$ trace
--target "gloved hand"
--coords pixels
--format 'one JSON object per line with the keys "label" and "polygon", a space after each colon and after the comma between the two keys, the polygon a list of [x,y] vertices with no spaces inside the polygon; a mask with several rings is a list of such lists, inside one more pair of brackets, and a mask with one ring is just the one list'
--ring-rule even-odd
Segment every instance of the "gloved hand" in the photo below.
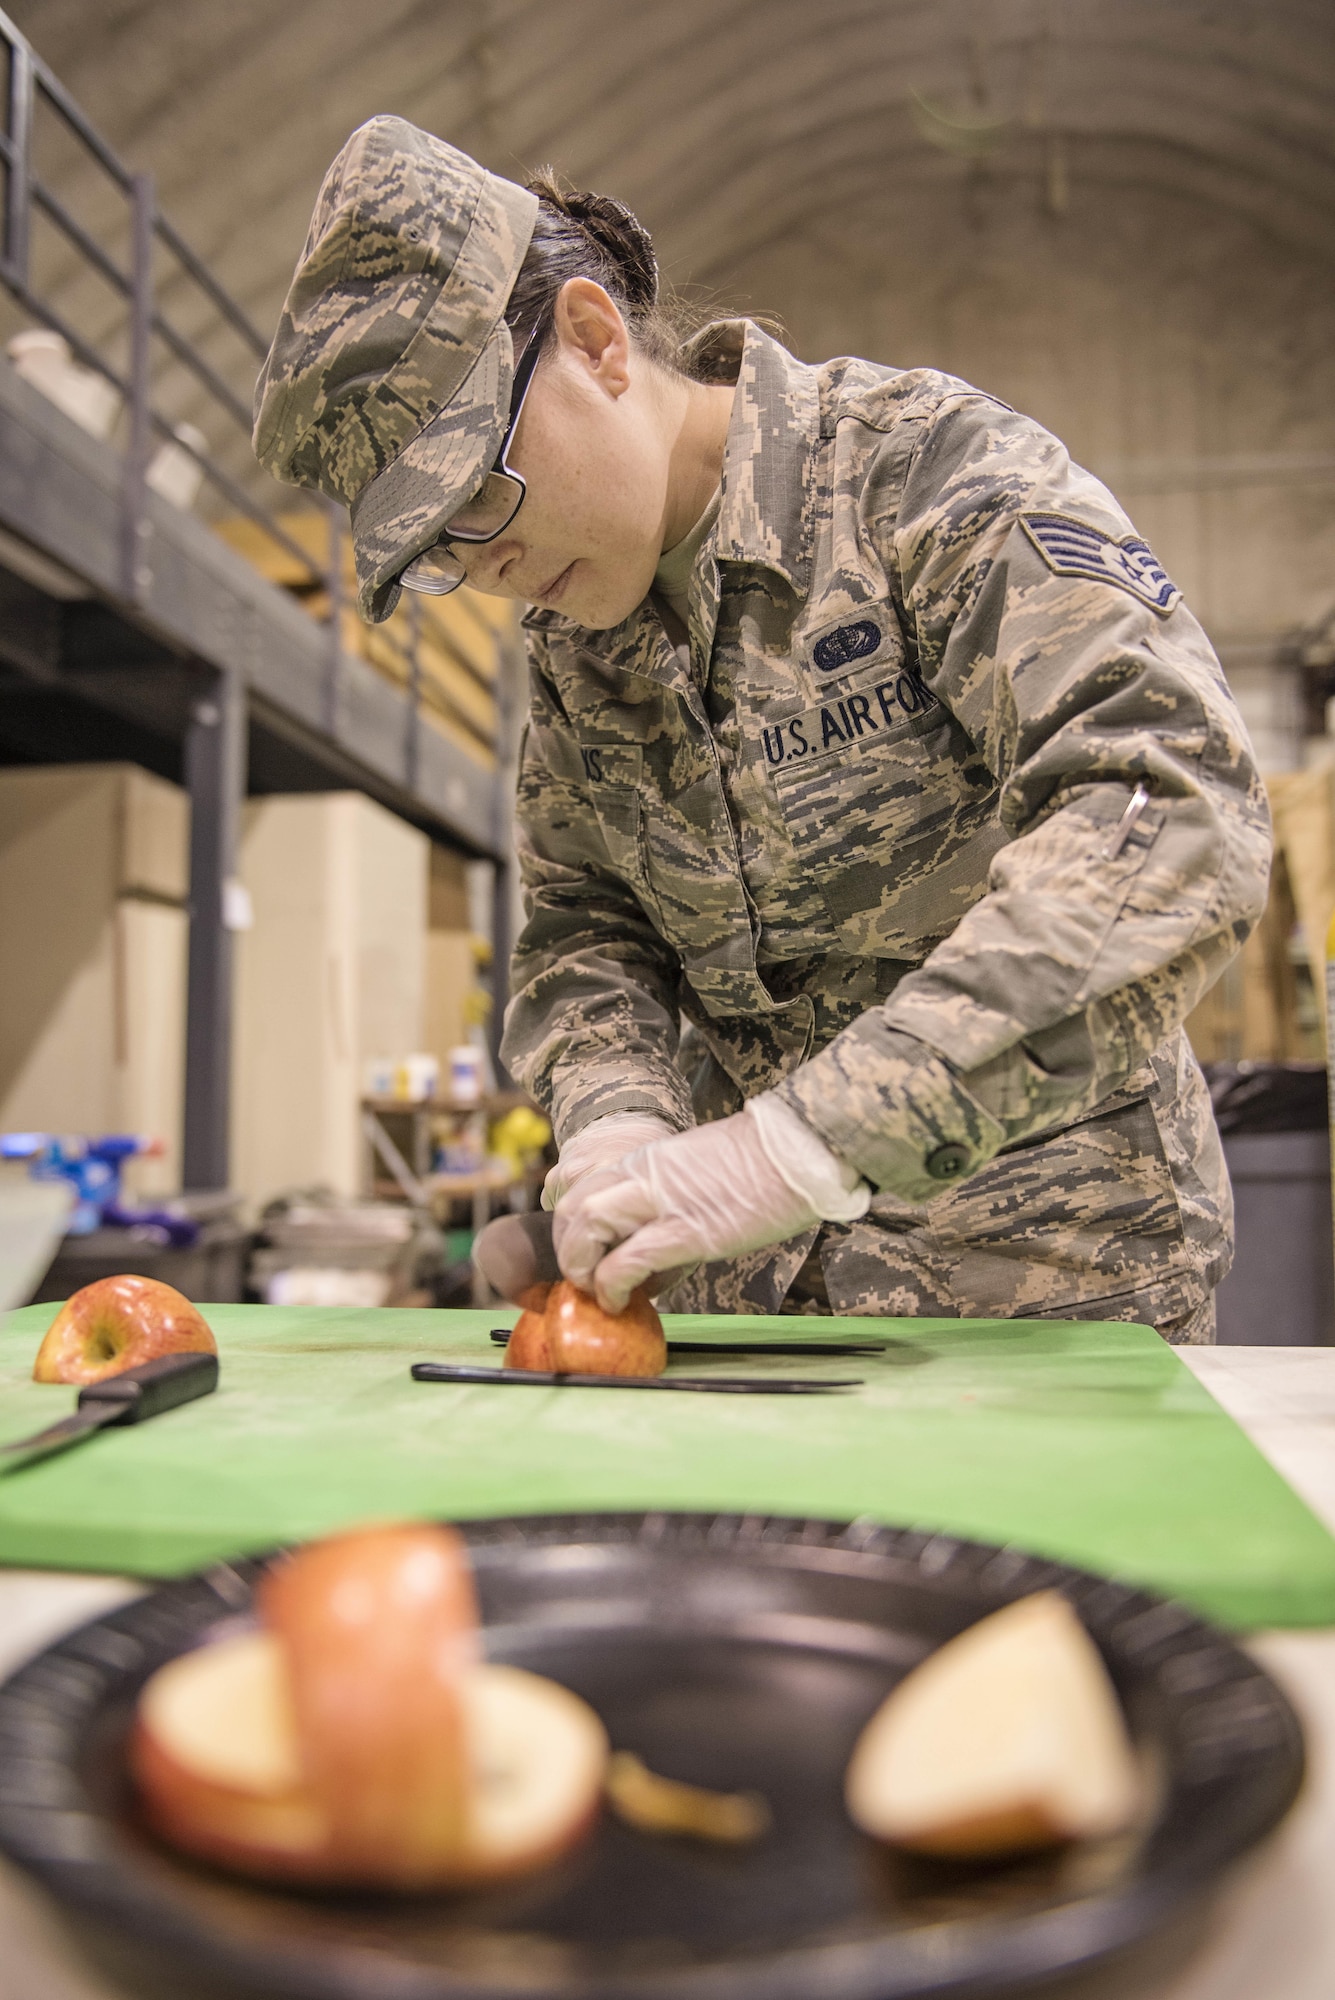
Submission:
{"label": "gloved hand", "polygon": [[820,1220],[854,1220],[866,1211],[871,1191],[782,1100],[767,1093],[733,1116],[661,1139],[624,1158],[613,1181],[595,1186],[591,1178],[572,1190],[555,1213],[554,1242],[562,1273],[586,1290],[594,1290],[605,1310],[621,1311],[634,1289],[654,1275],[703,1261],[727,1258],[789,1238]]}
{"label": "gloved hand", "polygon": [[544,1182],[540,1206],[553,1211],[576,1183],[598,1173],[600,1186],[610,1185],[618,1176],[612,1170],[630,1153],[672,1134],[675,1128],[662,1118],[644,1112],[613,1113],[593,1120],[562,1146],[557,1163],[549,1170]]}

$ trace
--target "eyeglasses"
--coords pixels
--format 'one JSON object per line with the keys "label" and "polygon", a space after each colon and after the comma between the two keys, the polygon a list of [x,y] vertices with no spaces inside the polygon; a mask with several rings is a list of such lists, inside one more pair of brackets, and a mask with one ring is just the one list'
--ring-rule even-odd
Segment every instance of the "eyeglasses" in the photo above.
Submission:
{"label": "eyeglasses", "polygon": [[466,580],[466,570],[449,543],[483,544],[496,540],[513,521],[526,495],[526,481],[507,464],[507,453],[519,421],[541,349],[540,330],[535,330],[525,345],[514,371],[509,420],[493,467],[478,490],[447,522],[439,539],[410,562],[398,579],[409,590],[439,596],[454,591]]}

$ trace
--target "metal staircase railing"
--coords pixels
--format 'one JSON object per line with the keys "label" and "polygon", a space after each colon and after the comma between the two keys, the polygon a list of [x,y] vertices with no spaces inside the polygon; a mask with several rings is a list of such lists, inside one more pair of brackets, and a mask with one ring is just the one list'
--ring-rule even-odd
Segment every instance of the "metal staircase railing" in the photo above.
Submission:
{"label": "metal staircase railing", "polygon": [[[0,38],[8,57],[8,77],[0,151],[5,181],[0,281],[26,313],[63,337],[77,360],[103,377],[122,397],[128,420],[124,594],[134,602],[142,591],[138,553],[145,535],[145,478],[155,436],[173,444],[196,462],[205,478],[237,511],[246,515],[311,574],[312,582],[330,591],[337,631],[339,519],[332,508],[329,559],[321,566],[209,451],[178,435],[176,427],[153,407],[151,388],[152,349],[157,339],[195,380],[211,402],[249,440],[252,412],[195,345],[158,307],[155,255],[160,249],[201,293],[257,362],[266,355],[269,342],[157,207],[152,174],[133,172],[121,162],[11,20],[0,11]],[[126,302],[129,366],[122,372],[35,287],[32,272],[33,210],[39,210],[83,260]],[[127,205],[131,247],[129,269],[123,267],[87,230],[39,175],[33,153],[38,109],[47,108]]]}
{"label": "metal staircase railing", "polygon": [[[8,88],[1,93],[0,166],[5,182],[0,225],[0,282],[24,313],[64,338],[74,358],[112,385],[122,401],[127,427],[123,457],[121,593],[128,604],[142,608],[152,577],[146,557],[150,534],[146,502],[148,469],[156,442],[168,443],[191,459],[214,491],[300,568],[299,596],[319,599],[329,640],[322,707],[328,727],[337,711],[344,627],[346,522],[343,508],[293,494],[289,505],[323,510],[326,530],[299,540],[195,435],[184,434],[153,404],[154,351],[170,356],[250,453],[251,410],[215,366],[161,305],[162,294],[182,279],[207,301],[214,318],[238,340],[250,369],[265,357],[268,340],[159,209],[152,176],[126,168],[10,19],[0,11],[0,46],[8,60]],[[51,116],[126,212],[129,258],[121,263],[48,184],[37,169],[34,144],[39,113]],[[87,336],[45,292],[34,275],[33,221],[39,211],[74,253],[124,304],[124,318],[102,345]],[[380,633],[400,659],[400,678],[408,706],[409,776],[414,765],[424,694],[419,607],[412,605]],[[436,686],[433,697],[453,723],[488,756],[497,742],[446,690]],[[464,654],[457,651],[458,672],[493,693]],[[122,339],[129,361],[117,366],[103,349]]]}

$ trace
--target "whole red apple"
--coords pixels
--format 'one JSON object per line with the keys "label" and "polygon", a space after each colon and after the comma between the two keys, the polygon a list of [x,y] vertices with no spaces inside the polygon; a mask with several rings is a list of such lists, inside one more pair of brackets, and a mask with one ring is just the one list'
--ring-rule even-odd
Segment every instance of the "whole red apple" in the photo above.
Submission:
{"label": "whole red apple", "polygon": [[166,1355],[184,1352],[217,1352],[214,1336],[196,1307],[173,1287],[153,1279],[127,1274],[100,1279],[82,1288],[64,1304],[41,1343],[34,1365],[33,1379],[46,1383],[89,1384]]}
{"label": "whole red apple", "polygon": [[507,1343],[504,1366],[528,1372],[553,1373],[556,1366],[548,1331],[547,1306],[553,1287],[550,1283],[530,1286],[524,1293],[520,1302],[523,1308]]}
{"label": "whole red apple", "polygon": [[506,1352],[506,1367],[538,1372],[652,1377],[663,1374],[668,1356],[660,1317],[644,1290],[636,1291],[625,1309],[616,1315],[604,1311],[595,1297],[564,1279],[552,1286],[541,1310],[525,1309],[513,1330]]}

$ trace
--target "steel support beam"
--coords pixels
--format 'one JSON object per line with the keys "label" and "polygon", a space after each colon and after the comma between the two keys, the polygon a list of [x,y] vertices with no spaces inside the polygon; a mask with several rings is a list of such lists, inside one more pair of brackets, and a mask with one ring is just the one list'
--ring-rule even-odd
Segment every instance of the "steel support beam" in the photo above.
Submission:
{"label": "steel support beam", "polygon": [[228,1186],[233,997],[233,945],[240,814],[246,779],[246,696],[240,672],[227,668],[212,675],[212,683],[192,705],[185,741],[185,778],[191,804],[190,899],[183,1184],[186,1189],[220,1189]]}

